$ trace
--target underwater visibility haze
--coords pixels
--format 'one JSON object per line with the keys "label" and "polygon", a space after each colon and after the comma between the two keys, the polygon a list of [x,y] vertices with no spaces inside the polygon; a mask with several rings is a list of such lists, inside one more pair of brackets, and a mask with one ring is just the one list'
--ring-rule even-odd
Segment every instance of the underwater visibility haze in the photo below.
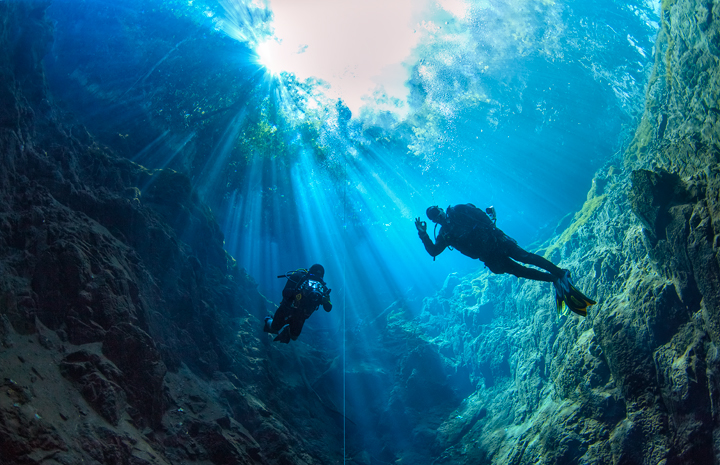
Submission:
{"label": "underwater visibility haze", "polygon": [[[0,2],[4,69],[2,125],[5,166],[2,256],[3,366],[8,367],[8,412],[38,427],[45,442],[28,440],[2,422],[7,463],[211,463],[314,464],[444,463],[714,463],[720,455],[713,443],[719,413],[703,414],[717,395],[715,348],[718,307],[712,198],[718,149],[718,2],[711,0],[384,0],[351,1],[311,0],[12,0]],[[431,240],[438,232],[425,209],[470,203],[497,212],[497,227],[524,248],[571,272],[573,281],[595,302],[585,317],[556,311],[554,284],[497,274],[452,247],[431,258],[417,234],[416,219],[427,222]],[[263,331],[263,320],[296,294],[284,293],[288,273],[321,263],[329,292],[296,339],[284,345]],[[51,397],[75,400],[44,404],[22,383],[36,383],[35,391],[57,389]],[[28,374],[45,356],[54,360],[52,374]]]}
{"label": "underwater visibility haze", "polygon": [[596,170],[616,158],[641,110],[657,27],[657,5],[651,2],[377,2],[341,6],[336,2],[227,2],[124,2],[114,7],[104,2],[53,2],[48,11],[55,24],[55,39],[47,61],[51,89],[99,136],[119,147],[127,157],[149,168],[169,167],[188,174],[222,226],[227,250],[259,283],[266,296],[276,295],[283,286],[274,276],[314,262],[324,263],[350,310],[348,317],[365,319],[376,312],[367,308],[396,300],[411,288],[438,289],[450,271],[472,272],[479,264],[447,252],[433,264],[416,241],[413,220],[429,206],[468,203],[497,208],[500,227],[523,246],[542,242],[554,233],[562,218],[582,206]]}

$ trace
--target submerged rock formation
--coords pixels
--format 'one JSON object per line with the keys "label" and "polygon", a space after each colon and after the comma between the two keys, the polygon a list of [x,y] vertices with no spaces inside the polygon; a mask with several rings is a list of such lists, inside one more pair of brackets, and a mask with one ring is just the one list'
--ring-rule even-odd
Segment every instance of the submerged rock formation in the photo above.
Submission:
{"label": "submerged rock formation", "polygon": [[[495,463],[694,464],[720,461],[719,422],[720,266],[715,226],[720,216],[720,81],[720,3],[716,0],[663,0],[662,25],[657,44],[655,69],[648,88],[646,111],[626,152],[596,175],[584,207],[543,252],[555,262],[572,270],[577,285],[598,301],[586,318],[555,315],[551,286],[483,272],[467,276],[450,275],[440,293],[421,302],[408,297],[379,312],[375,319],[348,331],[347,366],[339,363],[339,354],[321,352],[304,343],[279,351],[258,328],[272,304],[259,294],[252,280],[224,251],[221,231],[185,176],[170,170],[148,170],[99,145],[84,128],[63,120],[46,89],[42,60],[52,36],[44,15],[47,2],[0,2],[0,383],[0,462],[33,464],[110,463],[136,464],[197,463],[317,464],[324,463]],[[356,389],[347,392],[347,420],[339,411],[342,378]]]}
{"label": "submerged rock formation", "polygon": [[[41,61],[52,37],[44,13],[49,2],[5,2],[0,5],[0,263],[0,365],[2,372],[0,399],[0,463],[66,464],[87,463],[147,464],[184,463],[331,463],[343,455],[336,415],[314,393],[306,377],[278,377],[284,366],[296,362],[272,347],[260,331],[262,318],[272,306],[257,291],[253,281],[223,249],[223,237],[209,209],[200,202],[187,177],[170,170],[150,171],[99,146],[84,128],[64,121],[47,92]],[[327,361],[315,355],[306,376],[317,377],[313,370],[325,370]]]}
{"label": "submerged rock formation", "polygon": [[[554,315],[551,286],[481,273],[461,278],[450,277],[443,292],[425,302],[419,315],[403,308],[389,312],[388,323],[401,321],[408,338],[418,337],[427,344],[422,351],[427,362],[439,357],[445,385],[452,387],[451,375],[464,371],[476,390],[465,397],[457,397],[452,408],[428,427],[414,423],[412,455],[421,451],[436,464],[514,463],[681,464],[716,463],[720,458],[719,434],[720,362],[718,355],[720,307],[720,267],[716,225],[720,219],[720,3],[716,1],[662,1],[662,26],[657,41],[655,68],[648,88],[646,111],[624,155],[596,175],[583,210],[577,213],[569,227],[543,249],[547,257],[572,271],[577,285],[598,301],[586,318]],[[417,375],[416,386],[438,381],[437,373],[411,369],[413,361],[400,359],[395,395]],[[412,418],[414,390],[406,389],[392,414]]]}

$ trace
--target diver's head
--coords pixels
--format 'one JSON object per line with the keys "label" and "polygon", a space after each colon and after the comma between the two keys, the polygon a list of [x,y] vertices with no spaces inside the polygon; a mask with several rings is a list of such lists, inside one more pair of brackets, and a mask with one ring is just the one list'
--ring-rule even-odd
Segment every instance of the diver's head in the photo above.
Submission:
{"label": "diver's head", "polygon": [[442,209],[437,206],[431,206],[426,210],[426,214],[429,219],[435,223],[440,224],[444,224],[446,219],[446,214]]}
{"label": "diver's head", "polygon": [[324,277],[324,267],[319,264],[315,264],[311,266],[309,270],[309,274],[313,275],[321,279]]}

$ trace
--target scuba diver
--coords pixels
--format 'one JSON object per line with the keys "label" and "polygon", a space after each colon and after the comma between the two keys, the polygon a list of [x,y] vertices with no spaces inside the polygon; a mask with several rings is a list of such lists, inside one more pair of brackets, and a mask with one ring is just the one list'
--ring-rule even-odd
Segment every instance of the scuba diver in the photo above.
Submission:
{"label": "scuba diver", "polygon": [[277,335],[273,340],[288,344],[291,339],[296,341],[300,334],[305,321],[321,304],[326,312],[331,311],[332,307],[329,296],[331,289],[328,288],[323,280],[324,274],[324,267],[319,264],[313,264],[309,270],[301,269],[278,276],[278,278],[286,277],[288,279],[282,292],[282,301],[272,318],[266,316],[263,331]]}
{"label": "scuba diver", "polygon": [[[493,274],[508,273],[518,277],[553,283],[556,291],[556,304],[558,311],[563,311],[563,304],[572,311],[582,316],[587,316],[587,307],[597,303],[581,293],[571,282],[569,270],[561,269],[543,257],[526,251],[519,246],[516,241],[496,227],[496,215],[493,207],[488,207],[485,212],[471,204],[462,204],[448,207],[446,212],[437,206],[431,206],[426,211],[427,217],[441,227],[434,244],[427,233],[427,224],[418,217],[414,222],[426,250],[433,258],[440,254],[446,247],[453,247],[468,257],[483,261]],[[543,271],[521,265],[517,262],[536,266]]]}

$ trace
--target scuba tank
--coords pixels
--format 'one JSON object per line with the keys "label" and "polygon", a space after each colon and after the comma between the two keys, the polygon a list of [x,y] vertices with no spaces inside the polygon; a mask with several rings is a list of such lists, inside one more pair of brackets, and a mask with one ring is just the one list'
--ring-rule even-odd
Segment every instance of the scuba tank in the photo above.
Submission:
{"label": "scuba tank", "polygon": [[277,276],[279,278],[287,278],[289,282],[293,283],[293,289],[294,297],[292,301],[292,306],[296,308],[300,308],[302,303],[305,310],[310,312],[305,316],[307,317],[316,310],[317,306],[322,305],[323,298],[329,295],[330,289],[321,280],[308,278],[309,271],[305,269],[298,269],[298,270],[287,272],[286,274]]}
{"label": "scuba tank", "polygon": [[447,232],[447,242],[453,244],[451,250],[455,249],[473,258],[478,258],[484,261],[483,257],[487,257],[489,253],[496,249],[499,238],[503,233],[496,227],[497,216],[493,206],[488,207],[484,210],[476,207],[472,204],[460,204],[455,206],[448,207],[447,223],[450,227]]}
{"label": "scuba tank", "polygon": [[497,218],[496,212],[493,205],[485,209],[485,211],[488,216],[492,221],[495,226]]}

